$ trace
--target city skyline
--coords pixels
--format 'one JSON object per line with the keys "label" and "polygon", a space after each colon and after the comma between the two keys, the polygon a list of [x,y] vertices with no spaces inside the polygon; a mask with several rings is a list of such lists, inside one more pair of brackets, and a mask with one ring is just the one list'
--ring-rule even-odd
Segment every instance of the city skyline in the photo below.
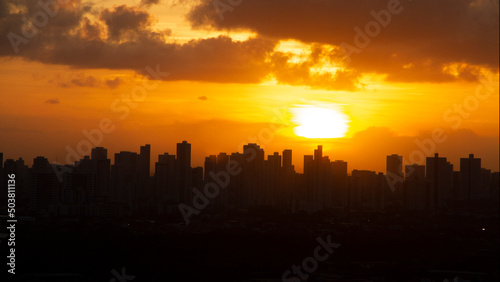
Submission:
{"label": "city skyline", "polygon": [[12,281],[70,282],[123,281],[285,281],[499,281],[500,135],[499,0],[6,0],[0,0],[0,231],[0,260]]}
{"label": "city skyline", "polygon": [[293,214],[301,211],[312,212],[340,209],[360,209],[375,212],[381,212],[396,207],[405,211],[434,212],[456,212],[484,205],[485,211],[497,205],[499,193],[499,173],[483,167],[480,159],[471,154],[460,160],[460,167],[454,167],[447,159],[437,153],[425,158],[425,165],[407,164],[401,155],[393,154],[386,156],[386,172],[379,172],[348,167],[348,160],[334,160],[325,155],[321,144],[311,154],[303,156],[304,173],[297,173],[292,159],[293,150],[288,149],[268,154],[256,143],[244,144],[242,152],[222,153],[206,156],[203,167],[193,167],[191,163],[192,146],[186,140],[176,144],[176,154],[160,154],[154,164],[154,173],[151,173],[151,146],[147,144],[140,147],[139,153],[126,151],[114,154],[114,163],[104,147],[91,148],[91,156],[85,156],[72,165],[51,164],[44,156],[35,157],[33,167],[28,167],[22,159],[7,159],[3,162],[4,153],[0,153],[0,180],[16,175],[18,203],[22,214],[28,215],[62,217],[75,216],[95,216],[104,217],[130,215],[170,216],[181,217],[188,225],[192,218],[211,204],[227,212],[235,208],[272,207],[286,214]]}
{"label": "city skyline", "polygon": [[[379,170],[362,167],[355,167],[351,170],[368,170],[385,173],[391,171],[395,175],[405,176],[405,167],[408,166],[410,167],[416,165],[425,167],[425,159],[417,163],[412,163],[396,152],[386,156],[386,161],[381,163],[379,166],[384,168]],[[81,155],[77,153],[71,157],[82,156],[74,163],[61,163],[56,161],[52,161],[46,156],[36,156],[32,159],[39,157],[45,157],[52,165],[65,165],[74,166],[79,161],[87,157],[93,158],[95,151],[103,149],[111,156],[116,156],[108,160],[111,160],[110,165],[113,164],[117,154],[126,153],[139,154],[133,150],[129,151],[122,150],[115,152],[110,152],[106,147],[92,147],[92,153],[88,155]],[[164,156],[171,156],[177,159],[177,154],[172,154],[172,152],[165,152],[155,155],[159,158],[150,157],[155,156],[151,151],[151,144],[146,144],[140,147],[138,152],[147,152],[149,163],[147,170],[150,176],[154,176],[155,168],[155,164]],[[303,169],[304,159],[305,156],[314,156],[314,154],[308,154],[302,155],[290,154],[289,161],[294,167],[295,173],[304,173]],[[210,154],[203,157],[203,161],[193,162],[195,164],[191,166],[192,160],[191,155],[189,159],[189,165],[192,167],[200,167],[205,168],[207,158],[221,154],[229,156],[233,153],[243,152],[244,150],[233,152],[219,152],[215,154]],[[32,166],[34,161],[20,157],[16,158],[8,157],[5,152],[0,152],[3,160],[11,159],[15,161],[22,160],[25,165]],[[461,164],[461,159],[465,158],[471,155],[478,157],[478,155],[471,152],[459,155],[459,162],[453,162],[449,159],[449,163],[455,168],[459,168]],[[269,160],[270,157],[277,154],[282,158],[285,151],[292,152],[294,150],[289,148],[276,152],[269,152],[264,155],[264,160]],[[324,154],[329,158],[332,157],[332,161],[345,161],[349,163],[348,159],[338,159],[333,156]],[[432,154],[424,156],[427,158],[432,157],[436,154],[449,158],[447,156],[438,152],[432,152]],[[398,167],[401,163],[401,172],[396,173],[393,167]],[[178,146],[185,142],[190,145],[190,151],[192,144],[185,140],[181,143],[177,143],[177,150],[179,150]],[[316,151],[318,147],[324,148],[323,144],[318,146],[310,152]],[[495,171],[500,171],[490,167],[482,167]],[[391,157],[395,157],[398,162],[392,161]],[[257,143],[249,143],[246,145],[254,144],[262,146]],[[484,160],[480,155],[478,159]],[[263,149],[265,153],[265,148],[261,148]],[[141,158],[141,162],[144,162]],[[283,164],[285,160],[283,159]]]}

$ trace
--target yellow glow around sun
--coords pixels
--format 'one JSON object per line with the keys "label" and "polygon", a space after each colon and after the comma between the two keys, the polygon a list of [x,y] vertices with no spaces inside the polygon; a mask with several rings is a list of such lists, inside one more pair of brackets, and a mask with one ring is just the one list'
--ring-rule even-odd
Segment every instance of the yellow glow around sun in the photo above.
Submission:
{"label": "yellow glow around sun", "polygon": [[297,106],[291,109],[293,116],[293,122],[299,125],[294,128],[294,133],[298,136],[309,138],[340,138],[345,136],[349,128],[350,119],[347,115],[343,113],[339,107],[335,105],[327,105],[315,106],[308,105],[304,106]]}

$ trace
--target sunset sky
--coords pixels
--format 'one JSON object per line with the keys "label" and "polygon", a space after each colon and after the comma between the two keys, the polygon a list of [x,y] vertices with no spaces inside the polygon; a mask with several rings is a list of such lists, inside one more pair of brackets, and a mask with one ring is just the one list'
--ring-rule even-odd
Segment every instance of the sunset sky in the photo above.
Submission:
{"label": "sunset sky", "polygon": [[[34,1],[2,0],[0,6],[0,150],[6,158],[24,158],[30,166],[35,156],[43,155],[53,162],[66,163],[67,147],[75,149],[82,140],[89,140],[82,131],[95,132],[103,119],[111,122],[112,132],[102,134],[102,140],[96,145],[108,148],[108,157],[119,151],[139,151],[139,145],[151,144],[153,161],[164,152],[175,154],[176,143],[186,140],[192,144],[194,166],[202,165],[206,155],[242,151],[242,144],[257,142],[265,149],[266,155],[293,148],[293,164],[302,172],[303,154],[312,154],[315,147],[321,144],[331,160],[341,159],[349,161],[349,169],[365,169],[385,171],[385,155],[396,153],[407,159],[418,150],[429,156],[436,151],[447,158],[459,169],[459,158],[472,153],[483,160],[482,167],[499,171],[499,2],[483,0],[359,0],[347,1],[325,0],[216,0],[56,1],[46,11]],[[444,142],[434,142],[423,149],[418,144],[440,131]],[[35,32],[25,23],[35,15]],[[168,74],[150,76],[147,67]]]}

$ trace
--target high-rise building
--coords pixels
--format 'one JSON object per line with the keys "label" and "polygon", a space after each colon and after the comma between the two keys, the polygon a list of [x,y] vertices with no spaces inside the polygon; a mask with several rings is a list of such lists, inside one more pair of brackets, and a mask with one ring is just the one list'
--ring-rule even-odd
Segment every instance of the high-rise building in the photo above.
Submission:
{"label": "high-rise building", "polygon": [[181,142],[183,143],[177,143],[177,161],[178,165],[177,166],[179,170],[179,180],[177,189],[180,191],[178,193],[180,198],[180,202],[184,202],[184,203],[192,201],[192,179],[191,156],[191,144],[186,141]]}
{"label": "high-rise building", "polygon": [[139,164],[140,168],[139,172],[141,179],[148,179],[150,176],[150,164],[151,146],[148,144],[144,145],[146,146],[141,146],[140,149],[140,155]]}
{"label": "high-rise building", "polygon": [[95,175],[95,192],[96,196],[102,201],[108,201],[111,196],[109,187],[110,185],[110,178],[111,160],[107,156],[107,149],[101,147],[97,147],[92,149],[91,155],[92,167],[92,171]]}
{"label": "high-rise building", "polygon": [[283,165],[284,173],[287,175],[293,174],[294,170],[292,163],[292,150],[284,150],[282,154],[283,156]]}
{"label": "high-rise building", "polygon": [[158,162],[155,163],[155,173],[154,177],[155,195],[159,204],[179,203],[178,202],[180,198],[178,189],[176,189],[177,184],[179,175],[177,174],[178,170],[177,166],[177,162],[174,155],[170,155],[166,153],[158,156]]}
{"label": "high-rise building", "polygon": [[180,167],[190,168],[191,166],[191,144],[186,141],[181,142],[183,143],[177,143],[177,158]]}
{"label": "high-rise building", "polygon": [[481,158],[475,158],[473,154],[469,154],[469,158],[460,158],[460,181],[459,200],[464,201],[477,200],[479,196],[479,192],[481,188]]}
{"label": "high-rise building", "polygon": [[272,155],[268,155],[268,160],[266,161],[265,174],[265,184],[266,186],[263,197],[264,199],[264,203],[282,207],[283,206],[284,192],[282,189],[283,185],[282,181],[283,181],[282,175],[281,156],[277,151]]}
{"label": "high-rise building", "polygon": [[405,175],[405,181],[421,180],[425,179],[425,166],[423,165],[414,164],[412,165],[406,165],[405,168],[405,172],[404,177]]}
{"label": "high-rise building", "polygon": [[430,189],[429,184],[425,177],[425,165],[412,164],[414,165],[405,165],[405,174],[403,200],[403,205],[407,210],[422,211],[430,207],[426,206],[431,203],[427,200],[430,196]]}
{"label": "high-rise building", "polygon": [[150,172],[151,163],[150,165],[151,155],[151,146],[148,144],[140,147],[139,160],[139,168],[138,175],[139,179],[138,188],[140,190],[139,197],[141,198],[142,202],[146,203],[151,204],[153,197],[154,199],[155,192],[152,184],[150,180],[151,175]]}
{"label": "high-rise building", "polygon": [[[57,208],[60,202],[61,183],[59,181],[51,166],[46,158],[39,156],[34,159],[32,169],[32,183],[30,207],[32,211],[34,211],[42,215],[58,215]],[[7,161],[6,163],[6,169],[7,167]]]}
{"label": "high-rise building", "polygon": [[114,163],[111,167],[112,191],[111,190],[112,200],[127,204],[131,210],[135,210],[137,208],[138,196],[139,191],[138,186],[139,155],[134,152],[129,152],[123,151],[119,153],[115,153],[115,158]]}
{"label": "high-rise building", "polygon": [[341,160],[337,160],[331,163],[333,179],[333,205],[337,207],[345,207],[347,203],[346,204],[347,198],[347,185],[348,163]]}
{"label": "high-rise building", "polygon": [[320,161],[322,158],[322,152],[323,150],[322,145],[318,145],[317,147],[318,148],[314,150],[314,160],[316,161]]}
{"label": "high-rise building", "polygon": [[393,154],[386,157],[386,181],[391,192],[387,191],[387,198],[390,203],[391,201],[393,205],[401,206],[404,201],[404,193],[403,188],[404,176],[403,171],[402,156],[397,155]]}
{"label": "high-rise building", "polygon": [[377,173],[373,171],[363,170],[352,170],[352,185],[349,190],[349,198],[351,207],[372,209],[375,209],[377,205],[377,193],[376,188],[378,180]]}
{"label": "high-rise building", "polygon": [[243,178],[243,186],[242,188],[247,196],[244,200],[248,206],[253,206],[257,205],[264,200],[265,195],[264,180],[264,150],[260,146],[255,143],[250,143],[243,146],[243,153],[245,157],[243,165],[243,170],[242,174]]}
{"label": "high-rise building", "polygon": [[403,178],[403,173],[402,169],[403,167],[402,160],[402,156],[400,156],[396,154],[393,154],[386,157],[386,175],[390,177],[396,177],[402,180],[399,182],[402,182]]}
{"label": "high-rise building", "polygon": [[434,157],[426,157],[426,178],[430,183],[430,207],[435,209],[453,205],[452,204],[453,198],[453,165],[448,162],[446,158],[440,157],[436,152]]}

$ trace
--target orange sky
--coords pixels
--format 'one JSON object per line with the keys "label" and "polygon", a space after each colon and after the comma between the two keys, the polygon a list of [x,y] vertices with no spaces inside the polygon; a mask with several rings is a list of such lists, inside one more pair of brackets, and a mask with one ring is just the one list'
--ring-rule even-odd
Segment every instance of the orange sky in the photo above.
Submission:
{"label": "orange sky", "polygon": [[[153,161],[162,152],[175,153],[175,144],[185,139],[193,144],[193,165],[202,165],[205,155],[239,151],[243,143],[256,142],[262,145],[268,154],[286,149],[294,149],[294,163],[301,172],[303,155],[312,153],[317,144],[323,144],[325,153],[332,159],[343,159],[349,161],[349,168],[385,171],[385,156],[396,152],[408,159],[414,151],[424,151],[416,143],[430,137],[435,128],[445,131],[447,140],[436,145],[435,150],[450,159],[458,170],[459,158],[472,153],[483,159],[483,167],[499,171],[498,1],[430,1],[411,2],[377,1],[311,1],[306,8],[303,1],[293,0],[285,7],[277,0],[244,1],[219,17],[212,1],[144,1],[99,1],[94,4],[78,1],[59,6],[57,14],[47,17],[47,24],[39,27],[37,35],[18,45],[18,54],[11,43],[12,34],[23,35],[21,16],[40,12],[40,6],[4,1],[0,5],[0,60],[0,151],[8,158],[24,157],[30,165],[34,156],[43,155],[53,162],[65,163],[68,146],[76,148],[80,141],[88,139],[82,132],[96,130],[103,119],[109,119],[115,127],[112,133],[105,133],[97,145],[107,147],[109,156],[121,150],[138,151],[140,145],[151,144]],[[342,122],[348,125],[346,137],[323,139],[296,136],[297,110],[301,108],[335,109],[347,120],[319,120],[316,131],[325,132]],[[387,10],[391,2],[401,8],[370,42],[347,60],[339,46],[345,43],[355,46],[356,27],[363,27],[375,19],[369,12]],[[151,78],[145,68],[157,66],[170,75]],[[133,100],[139,89],[146,89],[143,100]]]}

